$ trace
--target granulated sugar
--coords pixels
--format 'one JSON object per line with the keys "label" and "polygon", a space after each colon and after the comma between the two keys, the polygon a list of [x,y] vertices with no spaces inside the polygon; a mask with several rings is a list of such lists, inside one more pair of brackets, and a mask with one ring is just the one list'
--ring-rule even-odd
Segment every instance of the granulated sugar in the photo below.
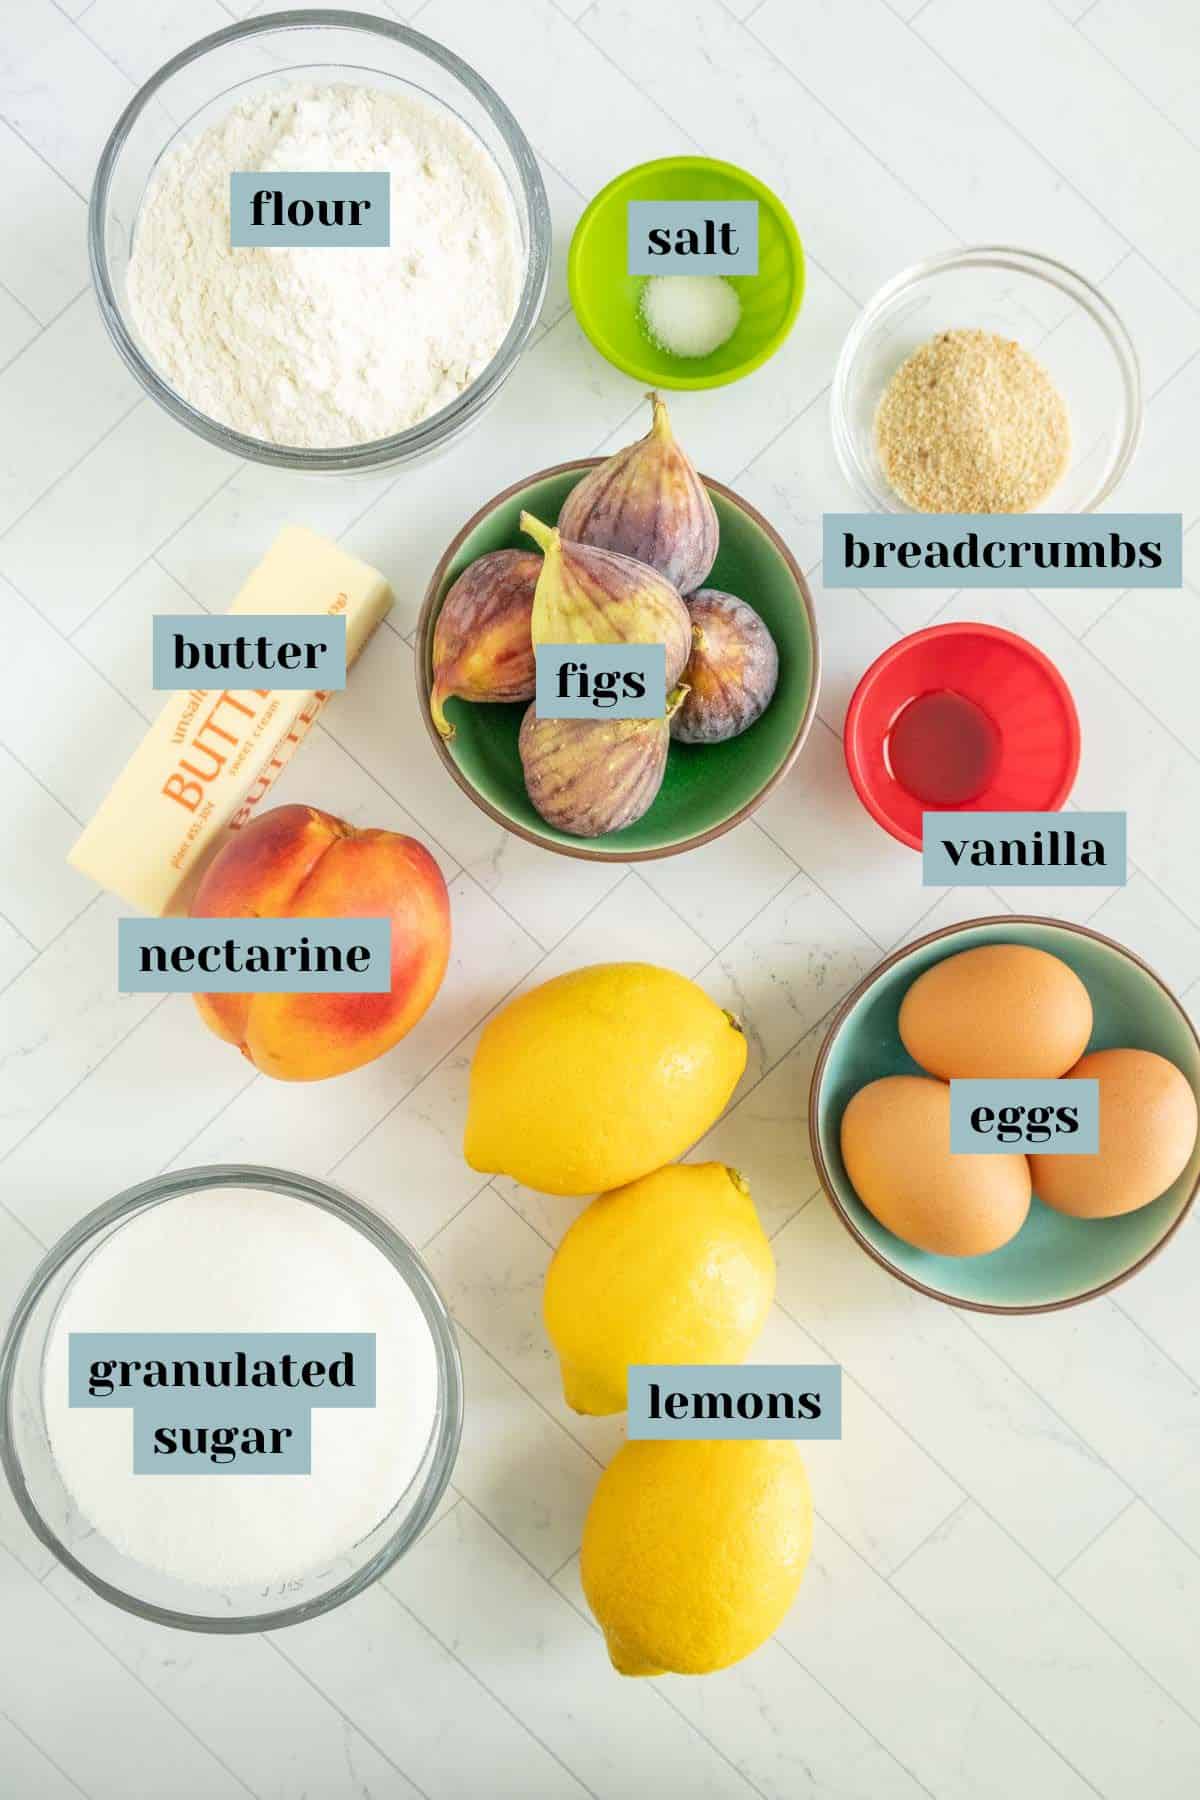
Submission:
{"label": "granulated sugar", "polygon": [[1034,510],[1050,493],[1067,468],[1070,451],[1070,422],[1065,404],[1043,366],[1016,342],[981,330],[954,330],[940,333],[906,359],[886,387],[876,414],[876,440],[885,476],[901,500],[918,511],[934,513],[1008,513]]}
{"label": "granulated sugar", "polygon": [[[360,1232],[316,1206],[275,1191],[231,1187],[186,1193],[133,1216],[95,1251],[67,1291],[47,1349],[44,1393],[49,1437],[60,1473],[85,1520],[140,1564],[207,1588],[280,1583],[325,1567],[369,1533],[400,1498],[423,1461],[436,1421],[438,1373],[432,1332],[410,1288],[395,1268]],[[68,1339],[80,1332],[373,1332],[376,1336],[376,1406],[360,1409],[312,1408],[311,1474],[133,1474],[131,1411],[68,1406]],[[230,1393],[230,1422],[237,1423],[237,1394]]]}

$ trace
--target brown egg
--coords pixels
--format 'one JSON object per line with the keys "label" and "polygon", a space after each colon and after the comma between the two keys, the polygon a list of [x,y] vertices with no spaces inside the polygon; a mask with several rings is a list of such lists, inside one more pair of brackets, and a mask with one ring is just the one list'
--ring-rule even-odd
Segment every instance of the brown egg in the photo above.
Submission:
{"label": "brown egg", "polygon": [[1198,1117],[1196,1096],[1186,1078],[1172,1062],[1154,1053],[1132,1049],[1108,1049],[1083,1056],[1067,1073],[1067,1078],[1093,1078],[1099,1081],[1099,1153],[1090,1155],[1030,1154],[1035,1193],[1045,1204],[1061,1212],[1083,1218],[1110,1218],[1144,1207],[1167,1190],[1186,1167],[1196,1142]]}
{"label": "brown egg", "polygon": [[921,974],[906,991],[899,1013],[899,1035],[914,1061],[939,1078],[1060,1078],[1085,1051],[1093,1026],[1092,1004],[1085,985],[1064,961],[1041,950],[1012,943],[976,947],[945,958]]}
{"label": "brown egg", "polygon": [[843,1114],[840,1131],[842,1156],[850,1180],[861,1201],[882,1225],[911,1245],[944,1256],[982,1255],[1004,1245],[1018,1232],[1028,1213],[1031,1191],[1029,1167],[1024,1154],[952,1154],[950,1150],[950,1087],[925,1077],[892,1076],[872,1082],[854,1094]]}

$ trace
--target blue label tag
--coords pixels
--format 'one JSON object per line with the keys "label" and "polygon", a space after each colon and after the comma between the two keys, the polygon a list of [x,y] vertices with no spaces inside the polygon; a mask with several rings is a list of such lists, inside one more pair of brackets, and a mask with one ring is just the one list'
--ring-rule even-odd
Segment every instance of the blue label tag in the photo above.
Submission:
{"label": "blue label tag", "polygon": [[538,719],[661,719],[666,713],[665,649],[662,644],[574,644],[538,644],[535,648],[536,680],[535,708]]}
{"label": "blue label tag", "polygon": [[628,274],[632,275],[685,274],[755,275],[758,271],[758,202],[643,202],[633,201],[627,205]]}
{"label": "blue label tag", "polygon": [[315,993],[388,993],[391,987],[391,919],[378,917],[222,918],[123,918],[118,920],[118,989],[124,993],[231,993],[248,992]]}
{"label": "blue label tag", "polygon": [[1091,1155],[1099,1151],[1099,1083],[1095,1078],[1066,1079],[953,1079],[950,1084],[950,1150],[956,1154],[1001,1154],[1036,1150],[1049,1154]]}
{"label": "blue label tag", "polygon": [[627,1386],[627,1438],[632,1439],[839,1439],[841,1435],[841,1367],[837,1365],[662,1365],[630,1365]]}
{"label": "blue label tag", "polygon": [[373,1408],[376,1403],[376,1342],[374,1333],[70,1333],[68,1349],[70,1407],[133,1411],[133,1474],[310,1474],[312,1408]]}
{"label": "blue label tag", "polygon": [[1019,515],[824,513],[822,579],[825,588],[1180,588],[1182,584],[1182,519],[1180,513],[1060,514],[1050,512]]}
{"label": "blue label tag", "polygon": [[346,619],[344,614],[282,614],[156,615],[153,622],[152,655],[153,687],[160,690],[188,690],[211,687],[338,691],[346,686]]}
{"label": "blue label tag", "polygon": [[230,247],[388,247],[390,240],[390,178],[388,172],[230,172]]}
{"label": "blue label tag", "polygon": [[923,885],[940,887],[1013,886],[1050,886],[1115,887],[1127,881],[1126,816],[1125,812],[978,812],[965,809],[946,813],[923,813]]}

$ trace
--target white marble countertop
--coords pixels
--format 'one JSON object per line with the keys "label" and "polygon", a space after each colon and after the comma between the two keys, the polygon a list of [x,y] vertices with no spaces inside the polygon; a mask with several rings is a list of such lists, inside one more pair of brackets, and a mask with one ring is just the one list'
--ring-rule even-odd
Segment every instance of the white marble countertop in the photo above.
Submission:
{"label": "white marble countertop", "polygon": [[[1100,283],[1135,333],[1147,383],[1146,436],[1120,505],[1183,512],[1190,578],[1198,579],[1200,381],[1200,26],[1192,0],[451,0],[391,5],[482,70],[522,119],[542,159],[558,232],[550,296],[537,339],[484,425],[443,461],[391,482],[308,484],[252,472],[192,438],[140,395],[107,341],[87,283],[84,201],[101,141],[137,84],[179,46],[251,9],[236,0],[18,0],[0,22],[0,588],[6,687],[0,718],[0,1314],[6,1314],[44,1246],[100,1199],[165,1167],[239,1158],[325,1175],[368,1200],[422,1247],[461,1328],[469,1411],[453,1488],[434,1527],[384,1581],[330,1617],[269,1637],[227,1640],[172,1634],[113,1611],[55,1566],[0,1494],[0,1793],[15,1800],[401,1800],[770,1796],[770,1800],[1182,1799],[1200,1791],[1200,1218],[1133,1282],[1085,1307],[1033,1319],[969,1317],[910,1293],[858,1253],[819,1194],[807,1147],[805,1092],[824,1017],[856,978],[898,941],[943,921],[1022,904],[1021,892],[930,894],[913,857],[861,812],[843,772],[838,728],[856,676],[886,644],[930,619],[979,615],[1031,636],[1068,676],[1083,719],[1079,806],[1128,809],[1132,875],[1126,888],[1044,893],[1039,907],[1094,924],[1144,954],[1194,1007],[1200,996],[1200,617],[1194,592],[823,593],[819,514],[846,501],[828,438],[827,391],[837,348],[859,305],[900,266],[962,241],[1009,241],[1056,254]],[[796,770],[751,823],[692,856],[619,869],[548,856],[502,834],[447,780],[416,716],[408,641],[428,570],[463,518],[500,486],[534,468],[624,442],[642,429],[642,391],[592,353],[566,305],[565,246],[586,196],[636,160],[695,149],[746,164],[783,192],[809,252],[809,292],[793,339],[770,366],[724,394],[677,397],[676,425],[698,462],[766,512],[811,574],[826,666],[819,717]],[[752,1067],[707,1148],[747,1169],[777,1251],[780,1291],[759,1356],[845,1365],[845,1439],[807,1452],[820,1517],[801,1599],[775,1640],[742,1666],[706,1680],[620,1681],[580,1601],[580,1520],[621,1425],[568,1414],[538,1320],[540,1280],[574,1207],[475,1177],[459,1155],[465,1072],[481,1019],[526,977],[627,955],[691,973],[748,1021]],[[186,997],[120,997],[113,986],[116,907],[62,860],[151,715],[147,624],[154,611],[225,606],[283,520],[324,529],[392,576],[398,608],[277,792],[418,835],[437,854],[453,893],[455,956],[439,1003],[392,1055],[325,1090],[270,1084],[197,1025]]]}

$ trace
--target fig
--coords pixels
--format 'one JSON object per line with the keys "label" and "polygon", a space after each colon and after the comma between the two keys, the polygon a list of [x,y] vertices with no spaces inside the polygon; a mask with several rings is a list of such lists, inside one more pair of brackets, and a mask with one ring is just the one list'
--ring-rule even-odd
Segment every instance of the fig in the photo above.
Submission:
{"label": "fig", "polygon": [[445,717],[445,701],[453,695],[472,702],[513,702],[531,699],[535,692],[535,662],[531,631],[534,595],[543,560],[534,552],[507,549],[480,556],[459,576],[445,597],[434,631],[431,711],[437,729],[447,740],[454,735],[454,725]]}
{"label": "fig", "polygon": [[693,628],[693,648],[683,677],[690,691],[670,722],[671,735],[680,742],[697,744],[714,744],[741,734],[762,715],[774,695],[778,677],[778,654],[773,638],[758,614],[745,602],[718,589],[700,589],[686,601]]}
{"label": "fig", "polygon": [[528,795],[535,809],[548,824],[574,836],[595,838],[634,823],[649,809],[661,787],[667,760],[671,718],[685,697],[681,687],[669,697],[666,716],[655,719],[539,719],[532,704],[525,714],[519,734],[519,749]]}
{"label": "fig", "polygon": [[561,531],[522,511],[519,525],[540,545],[544,553],[533,606],[532,633],[533,643],[662,643],[665,647],[666,685],[668,693],[678,681],[690,653],[692,637],[688,612],[677,590],[663,576],[629,556],[564,540]]}
{"label": "fig", "polygon": [[566,499],[558,523],[565,539],[625,554],[655,569],[685,596],[705,582],[716,559],[720,530],[713,504],[695,468],[674,437],[666,404],[657,393],[650,393],[653,415],[650,432],[585,475]]}

